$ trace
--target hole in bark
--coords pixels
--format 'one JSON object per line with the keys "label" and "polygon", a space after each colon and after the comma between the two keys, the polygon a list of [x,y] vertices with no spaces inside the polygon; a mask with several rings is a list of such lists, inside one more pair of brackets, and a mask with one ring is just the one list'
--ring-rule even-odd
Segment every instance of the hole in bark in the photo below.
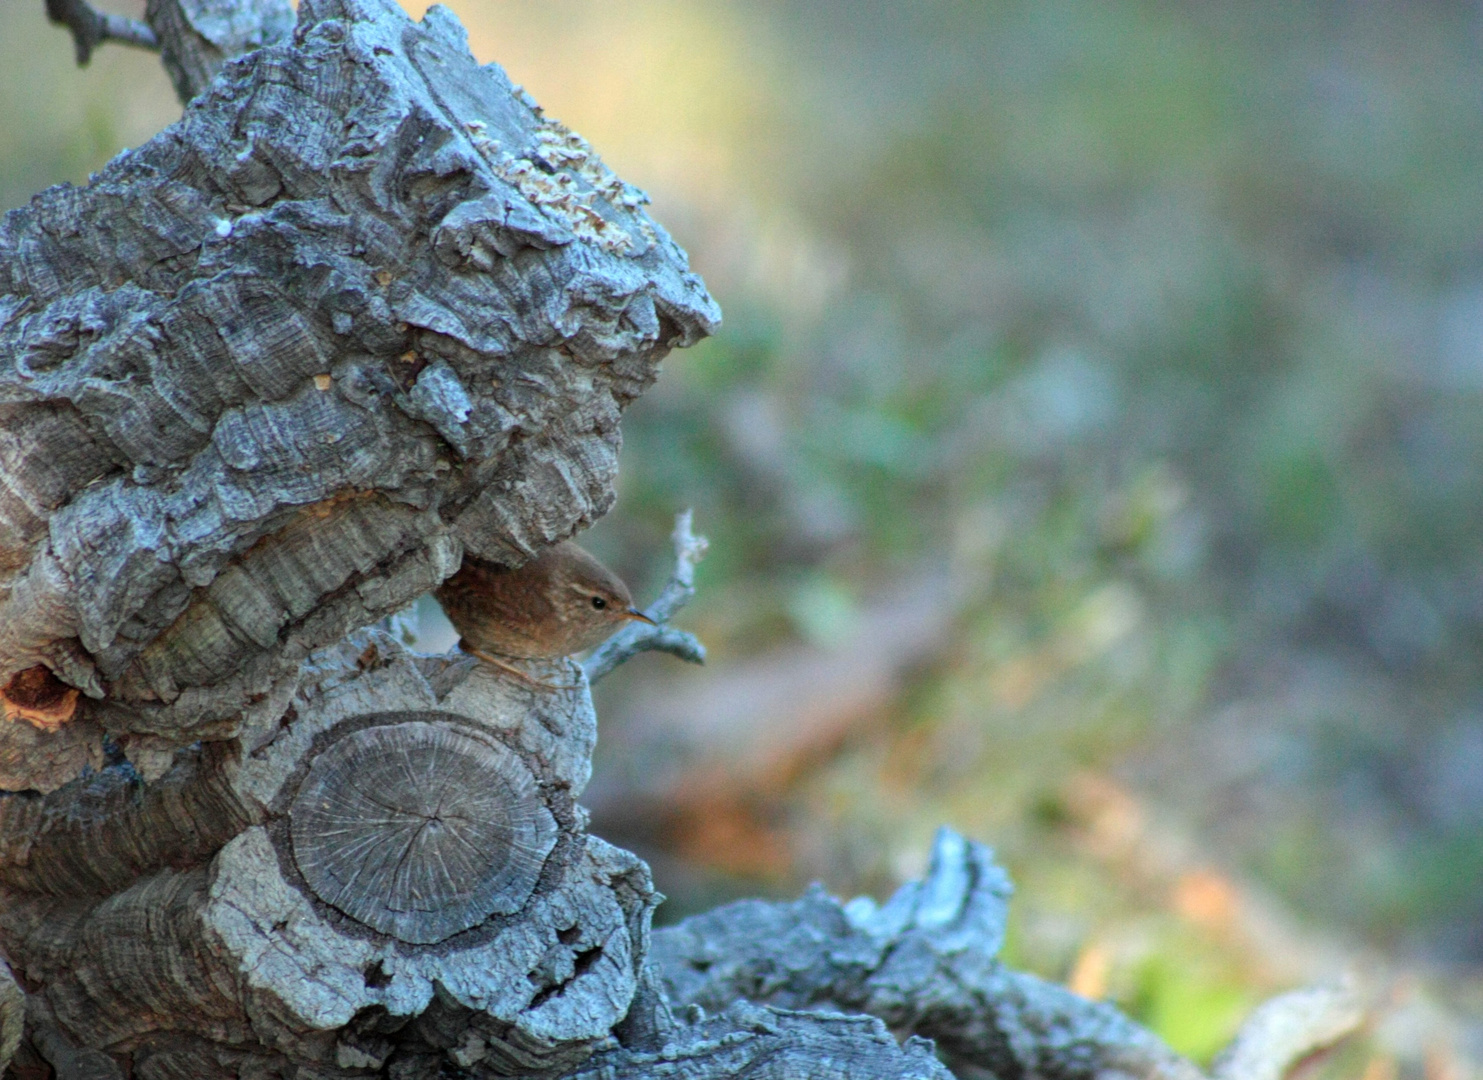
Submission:
{"label": "hole in bark", "polygon": [[574,964],[574,978],[580,977],[588,971],[601,955],[602,950],[599,945],[576,954]]}
{"label": "hole in bark", "polygon": [[658,316],[659,328],[658,342],[664,346],[672,347],[679,341],[683,339],[684,331],[676,322],[661,312]]}
{"label": "hole in bark", "polygon": [[[554,977],[544,967],[526,975],[532,985],[541,987],[526,1008],[531,1009],[538,1008],[587,972],[603,953],[600,945],[578,952],[574,957],[572,974],[568,977],[552,982],[545,981]],[[569,930],[559,932],[559,936],[570,933],[577,928],[569,928]]]}
{"label": "hole in bark", "polygon": [[24,720],[43,730],[52,730],[71,719],[77,708],[79,692],[61,681],[44,665],[36,665],[15,674],[0,691],[5,713],[9,718]]}
{"label": "hole in bark", "polygon": [[570,946],[574,944],[580,937],[581,931],[579,926],[575,925],[558,931],[558,939],[562,944]]}
{"label": "hole in bark", "polygon": [[364,975],[364,982],[367,987],[375,989],[381,989],[389,986],[392,980],[391,976],[387,973],[381,960],[376,960],[365,968]]}
{"label": "hole in bark", "polygon": [[557,839],[556,823],[542,801],[536,780],[522,760],[505,746],[442,722],[416,720],[364,728],[339,738],[316,757],[289,810],[292,857],[310,890],[323,901],[373,929],[413,944],[433,944],[484,922],[490,915],[515,913],[525,904]]}

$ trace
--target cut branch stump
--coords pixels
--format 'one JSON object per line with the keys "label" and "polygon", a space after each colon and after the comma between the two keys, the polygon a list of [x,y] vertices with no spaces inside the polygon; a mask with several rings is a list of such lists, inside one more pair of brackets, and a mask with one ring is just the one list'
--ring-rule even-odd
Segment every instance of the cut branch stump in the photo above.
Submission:
{"label": "cut branch stump", "polygon": [[[642,208],[646,200],[494,67],[476,64],[455,18],[437,6],[413,24],[391,0],[301,0],[293,28],[282,0],[149,0],[146,28],[74,0],[48,0],[48,10],[73,31],[80,59],[107,39],[158,48],[187,107],[181,122],[105,166],[85,188],[53,187],[0,222],[0,1065],[25,1080],[432,1077],[948,1079],[926,1036],[961,1075],[1194,1079],[1199,1073],[1126,1018],[996,964],[1007,884],[986,850],[944,833],[930,875],[882,908],[812,894],[794,905],[736,905],[662,934],[650,963],[650,917],[659,899],[643,861],[586,833],[582,794],[597,733],[586,673],[575,661],[552,661],[549,683],[515,679],[465,655],[419,656],[371,626],[451,576],[466,551],[513,566],[589,524],[612,504],[621,410],[652,382],[664,355],[713,331],[720,313],[679,249]],[[1234,1059],[1272,1070],[1349,1015],[1307,1004],[1270,1013]],[[592,678],[644,649],[703,659],[695,639],[666,627],[628,635],[590,658]],[[677,573],[652,613],[666,616],[689,597],[702,546],[684,517],[675,530]]]}
{"label": "cut branch stump", "polygon": [[655,895],[643,862],[586,834],[574,799],[587,779],[596,723],[581,675],[567,691],[531,690],[465,658],[414,658],[383,633],[366,630],[308,658],[281,725],[179,754],[167,775],[147,784],[120,766],[55,791],[0,802],[0,945],[72,1042],[132,1058],[135,1075],[215,1077],[304,1067],[335,1077],[433,1054],[485,1075],[560,1072],[584,1059],[624,1017],[641,969]]}

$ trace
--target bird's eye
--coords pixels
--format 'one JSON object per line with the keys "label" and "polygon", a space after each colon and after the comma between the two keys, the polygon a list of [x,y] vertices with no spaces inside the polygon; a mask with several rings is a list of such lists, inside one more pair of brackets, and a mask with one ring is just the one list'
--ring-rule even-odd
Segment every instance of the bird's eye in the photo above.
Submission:
{"label": "bird's eye", "polygon": [[603,598],[599,596],[592,596],[591,602],[594,609],[601,610],[605,609],[607,606],[607,601]]}

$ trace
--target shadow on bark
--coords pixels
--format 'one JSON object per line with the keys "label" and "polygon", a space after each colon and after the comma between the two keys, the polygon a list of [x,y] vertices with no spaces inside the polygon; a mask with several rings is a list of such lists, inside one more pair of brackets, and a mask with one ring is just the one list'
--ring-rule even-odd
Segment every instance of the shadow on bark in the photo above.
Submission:
{"label": "shadow on bark", "polygon": [[[269,0],[150,0],[145,27],[62,0],[46,9],[73,32],[80,60],[111,39],[159,49],[186,106],[182,120],[78,187],[52,187],[0,223],[0,675],[6,694],[0,745],[0,1057],[17,1077],[835,1077],[930,1077],[959,1076],[1196,1076],[1195,1069],[1119,1014],[997,965],[1007,882],[985,849],[944,832],[929,876],[880,908],[811,894],[793,905],[738,904],[662,933],[651,951],[650,916],[660,899],[641,860],[588,834],[580,805],[597,731],[587,681],[644,648],[703,658],[698,641],[665,627],[617,640],[550,688],[516,681],[463,655],[418,656],[372,626],[452,575],[466,550],[513,566],[589,524],[612,504],[622,409],[652,383],[663,355],[713,332],[720,313],[679,249],[581,138],[550,119],[496,65],[478,66],[454,17],[436,6],[416,24],[389,0],[302,0],[296,17]],[[702,546],[684,521],[676,530],[677,573],[653,613],[666,617],[688,597]]]}

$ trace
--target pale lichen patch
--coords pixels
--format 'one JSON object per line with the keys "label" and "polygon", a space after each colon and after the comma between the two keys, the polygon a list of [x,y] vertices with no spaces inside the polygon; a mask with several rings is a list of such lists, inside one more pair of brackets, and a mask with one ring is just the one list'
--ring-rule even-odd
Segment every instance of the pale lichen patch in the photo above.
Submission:
{"label": "pale lichen patch", "polygon": [[[518,156],[505,149],[480,120],[465,123],[472,143],[501,179],[521,192],[533,205],[568,228],[576,236],[614,254],[631,256],[658,242],[658,237],[641,208],[649,202],[647,194],[623,181],[607,167],[583,137],[535,110],[538,120],[529,156]],[[615,210],[630,216],[645,243],[637,242],[629,230],[600,212],[594,204],[599,197]]]}

